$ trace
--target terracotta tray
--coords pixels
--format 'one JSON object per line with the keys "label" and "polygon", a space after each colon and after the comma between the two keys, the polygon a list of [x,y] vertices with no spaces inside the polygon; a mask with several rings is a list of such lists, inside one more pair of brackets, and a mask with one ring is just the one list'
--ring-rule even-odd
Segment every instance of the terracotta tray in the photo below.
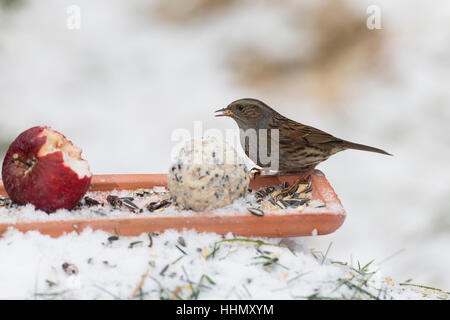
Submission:
{"label": "terracotta tray", "polygon": [[[54,237],[74,231],[80,231],[87,227],[94,229],[100,229],[112,233],[116,232],[124,236],[138,235],[145,232],[161,232],[167,229],[194,229],[200,232],[215,232],[219,234],[226,234],[231,231],[234,235],[245,236],[276,237],[287,237],[321,235],[332,233],[341,226],[345,218],[345,212],[337,196],[322,172],[316,170],[312,176],[312,200],[319,199],[325,204],[325,208],[319,209],[315,212],[298,212],[294,209],[290,213],[276,214],[267,213],[261,218],[248,213],[222,216],[211,213],[200,213],[194,216],[168,216],[117,218],[103,218],[95,219],[6,223],[2,223],[0,218],[0,236],[11,226],[21,231],[37,230],[44,234]],[[163,174],[152,174],[134,175],[125,174],[121,175],[93,175],[91,191],[128,190],[167,185],[167,176]],[[278,185],[285,181],[292,183],[300,176],[292,175],[286,176],[260,176],[251,181],[250,187],[255,190],[265,186]],[[0,181],[0,195],[6,196],[3,185]]]}

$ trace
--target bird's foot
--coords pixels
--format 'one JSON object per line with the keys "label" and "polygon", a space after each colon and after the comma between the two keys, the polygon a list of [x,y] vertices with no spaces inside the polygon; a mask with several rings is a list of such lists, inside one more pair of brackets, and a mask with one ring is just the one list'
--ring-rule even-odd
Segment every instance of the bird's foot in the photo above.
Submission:
{"label": "bird's foot", "polygon": [[282,184],[285,185],[281,192],[278,196],[277,200],[284,198],[286,196],[292,195],[294,193],[306,193],[311,191],[312,184],[311,175],[307,176],[309,177],[301,177],[296,180],[295,180],[293,184],[289,185],[286,183]]}
{"label": "bird's foot", "polygon": [[254,180],[256,179],[256,177],[261,175],[262,171],[261,169],[255,167],[253,168],[249,171],[250,178]]}

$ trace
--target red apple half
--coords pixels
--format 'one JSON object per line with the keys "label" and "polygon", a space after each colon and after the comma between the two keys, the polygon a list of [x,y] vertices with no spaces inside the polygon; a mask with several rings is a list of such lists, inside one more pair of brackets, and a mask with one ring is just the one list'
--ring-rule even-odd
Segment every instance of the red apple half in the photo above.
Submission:
{"label": "red apple half", "polygon": [[88,162],[81,158],[82,150],[72,144],[65,136],[49,127],[39,126],[28,129],[21,134],[11,143],[4,160],[2,170],[2,177],[5,189],[12,201],[20,205],[31,203],[38,209],[51,213],[62,208],[70,210],[80,201],[89,188],[92,175],[90,171]]}

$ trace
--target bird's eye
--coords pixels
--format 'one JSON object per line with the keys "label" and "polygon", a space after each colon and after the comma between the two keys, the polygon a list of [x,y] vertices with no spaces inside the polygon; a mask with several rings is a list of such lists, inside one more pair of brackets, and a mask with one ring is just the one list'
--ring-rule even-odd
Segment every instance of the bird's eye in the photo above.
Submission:
{"label": "bird's eye", "polygon": [[241,105],[240,105],[237,107],[239,111],[243,111],[244,107]]}

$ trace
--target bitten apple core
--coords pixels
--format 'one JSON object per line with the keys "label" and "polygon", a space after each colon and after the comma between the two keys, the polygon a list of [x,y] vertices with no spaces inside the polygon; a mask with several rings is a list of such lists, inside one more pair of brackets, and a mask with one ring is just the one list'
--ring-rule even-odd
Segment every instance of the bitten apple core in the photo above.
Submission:
{"label": "bitten apple core", "polygon": [[87,161],[81,158],[82,150],[74,145],[62,134],[46,126],[38,126],[29,129],[20,134],[11,144],[3,161],[2,178],[6,191],[13,202],[20,205],[32,204],[38,209],[50,213],[60,209],[72,209],[82,198],[89,188],[92,175]]}

